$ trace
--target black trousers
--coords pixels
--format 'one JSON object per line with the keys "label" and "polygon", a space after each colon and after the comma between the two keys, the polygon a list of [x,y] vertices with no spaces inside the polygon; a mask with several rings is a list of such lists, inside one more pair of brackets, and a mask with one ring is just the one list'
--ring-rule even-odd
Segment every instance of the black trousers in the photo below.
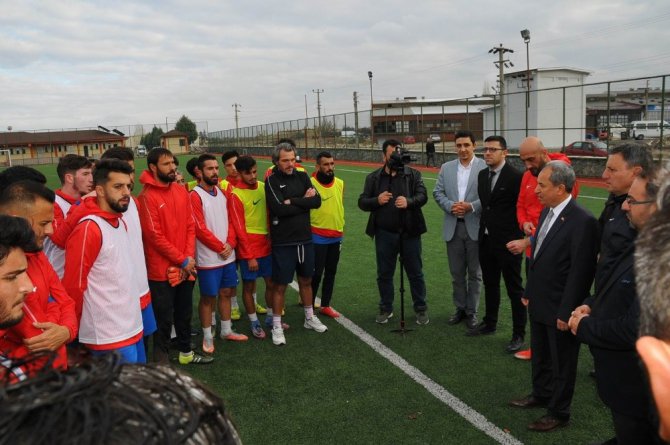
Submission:
{"label": "black trousers", "polygon": [[190,339],[194,281],[185,281],[172,288],[167,281],[149,281],[149,285],[152,297],[152,302],[158,330],[154,335],[154,361],[161,362],[167,361],[170,342],[172,324],[174,323],[177,336],[178,351],[186,353],[191,351]]}
{"label": "black trousers", "polygon": [[611,411],[613,421],[618,445],[660,444],[663,443],[660,439],[657,432],[658,428],[650,419],[646,418],[634,417],[619,412]]}
{"label": "black trousers", "polygon": [[316,298],[319,287],[323,276],[323,284],[321,292],[321,306],[326,307],[330,306],[330,302],[332,297],[334,286],[335,277],[340,256],[341,242],[329,244],[318,244],[314,243],[315,261],[315,271],[312,277],[312,290],[313,298]]}
{"label": "black trousers", "polygon": [[547,401],[549,413],[559,418],[566,419],[570,418],[570,407],[575,387],[576,373],[580,343],[570,331],[560,331],[556,327],[532,321],[530,322],[532,358],[531,356],[533,396],[541,400]]}
{"label": "black trousers", "polygon": [[527,312],[521,301],[524,291],[521,270],[523,255],[514,255],[503,246],[494,246],[489,236],[485,235],[480,239],[479,250],[479,258],[485,293],[485,316],[483,320],[489,326],[496,327],[501,298],[500,285],[501,274],[504,280],[511,306],[513,327],[513,335],[524,338],[527,319]]}

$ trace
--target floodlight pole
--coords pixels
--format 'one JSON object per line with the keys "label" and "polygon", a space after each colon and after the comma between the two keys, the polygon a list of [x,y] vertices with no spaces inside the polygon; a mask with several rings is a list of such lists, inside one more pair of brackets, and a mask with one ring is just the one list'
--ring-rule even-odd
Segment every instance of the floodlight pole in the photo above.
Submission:
{"label": "floodlight pole", "polygon": [[526,79],[527,83],[526,101],[526,111],[525,121],[526,138],[529,134],[529,128],[528,119],[530,103],[530,80],[529,57],[529,52],[530,32],[527,28],[521,31],[521,35],[526,45],[527,65]]}
{"label": "floodlight pole", "polygon": [[373,75],[372,71],[368,71],[369,82],[370,86],[370,114],[371,136],[371,145],[373,148],[375,147],[374,136],[373,110],[373,88],[372,81]]}

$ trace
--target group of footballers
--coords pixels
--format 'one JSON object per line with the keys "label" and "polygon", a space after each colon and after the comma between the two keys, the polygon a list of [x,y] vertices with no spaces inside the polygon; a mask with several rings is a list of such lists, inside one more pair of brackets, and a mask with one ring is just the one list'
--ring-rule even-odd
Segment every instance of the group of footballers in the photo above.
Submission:
{"label": "group of footballers", "polygon": [[[343,182],[334,176],[334,159],[327,151],[319,154],[312,178],[296,162],[296,150],[292,141],[282,141],[272,156],[275,163],[265,174],[297,179],[306,188],[301,196],[287,196],[280,204],[280,214],[274,214],[266,203],[266,186],[257,177],[257,165],[254,158],[227,151],[222,158],[227,175],[220,179],[218,159],[207,153],[191,159],[186,167],[195,180],[183,185],[178,182],[176,158],[168,149],[156,148],[147,155],[147,167],[138,178],[143,190],[134,197],[135,171],[133,151],[123,147],[109,148],[97,162],[72,153],[61,158],[56,169],[62,186],[55,192],[47,188],[45,175],[29,167],[15,166],[0,172],[0,214],[29,224],[34,236],[34,245],[26,250],[26,270],[32,288],[26,290],[20,320],[0,332],[0,354],[5,365],[39,352],[52,351],[54,367],[63,369],[83,354],[100,355],[116,352],[124,363],[147,363],[151,336],[154,362],[168,363],[170,346],[177,346],[179,364],[212,364],[216,332],[216,311],[220,319],[220,339],[245,342],[249,337],[233,330],[232,319],[240,319],[236,298],[239,271],[243,283],[242,294],[252,336],[261,340],[267,336],[257,314],[266,314],[265,323],[276,345],[286,344],[284,332],[289,326],[282,322],[284,291],[297,271],[306,328],[320,332],[327,330],[314,313],[314,297],[323,283],[320,313],[333,318],[340,315],[329,306],[344,228]],[[202,354],[195,352],[191,342],[194,281],[198,280],[200,290],[199,317],[203,335]],[[265,308],[256,302],[256,279],[265,279]],[[11,366],[17,380],[31,373],[29,369]],[[336,197],[326,206],[321,206],[320,191]],[[272,237],[272,226],[281,229],[282,236]],[[295,259],[285,249],[295,249],[300,253]],[[293,224],[296,214],[307,224]],[[301,200],[310,201],[309,208],[301,207]],[[302,234],[298,240],[287,230]]]}

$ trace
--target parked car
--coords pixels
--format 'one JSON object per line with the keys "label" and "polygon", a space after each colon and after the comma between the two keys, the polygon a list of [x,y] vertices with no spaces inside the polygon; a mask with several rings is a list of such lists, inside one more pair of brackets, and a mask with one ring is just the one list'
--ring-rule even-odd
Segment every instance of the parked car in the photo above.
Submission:
{"label": "parked car", "polygon": [[143,145],[138,145],[136,148],[135,153],[136,151],[136,156],[140,157],[141,156],[146,156],[147,154],[147,150],[145,146]]}
{"label": "parked car", "polygon": [[415,144],[416,142],[416,140],[414,136],[405,136],[402,141],[404,145],[405,144]]}
{"label": "parked car", "polygon": [[434,142],[440,142],[441,140],[441,136],[438,134],[432,134],[428,137]]}
{"label": "parked car", "polygon": [[[661,120],[649,120],[647,121],[633,121],[630,125],[630,136],[635,139],[640,140],[647,138],[659,138],[661,135]],[[663,130],[664,134],[670,134],[670,123],[663,121]]]}
{"label": "parked car", "polygon": [[561,153],[570,156],[582,156],[603,157],[607,157],[608,153],[606,144],[602,142],[590,140],[591,141],[576,141],[562,148]]}

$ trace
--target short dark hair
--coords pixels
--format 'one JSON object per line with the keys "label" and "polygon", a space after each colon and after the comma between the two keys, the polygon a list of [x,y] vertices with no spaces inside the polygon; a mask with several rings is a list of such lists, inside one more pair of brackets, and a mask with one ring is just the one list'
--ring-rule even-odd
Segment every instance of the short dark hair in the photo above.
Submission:
{"label": "short dark hair", "polygon": [[217,443],[227,445],[240,444],[241,440],[225,409],[223,401],[191,376],[170,366],[121,364],[117,354],[112,353],[88,359],[78,366],[63,371],[45,367],[38,368],[34,375],[19,384],[7,384],[8,376],[3,377],[6,383],[2,388],[3,402],[0,406],[0,416],[12,422],[3,422],[0,433],[7,443],[47,443],[58,445],[73,443],[73,437],[79,443],[134,444],[144,443],[154,445],[168,443],[192,444]]}
{"label": "short dark hair", "polygon": [[194,178],[196,178],[195,169],[198,165],[198,157],[194,157],[190,159],[189,159],[186,164],[186,171]]}
{"label": "short dark hair", "polygon": [[133,150],[127,147],[113,147],[108,149],[102,154],[101,159],[117,159],[128,162],[129,161],[134,161],[134,155]]}
{"label": "short dark hair", "polygon": [[0,232],[0,265],[2,265],[12,249],[18,248],[26,252],[36,252],[40,250],[35,241],[35,234],[27,220],[23,218],[0,214],[0,226],[2,229]]}
{"label": "short dark hair", "polygon": [[117,159],[102,159],[96,162],[93,178],[94,185],[102,185],[106,184],[109,178],[109,174],[113,172],[118,173],[132,174],[133,170],[127,162]]}
{"label": "short dark hair", "polygon": [[238,157],[235,163],[236,170],[240,172],[249,172],[257,164],[255,159],[250,156],[244,155],[239,157]]}
{"label": "short dark hair", "polygon": [[150,164],[157,165],[160,158],[164,156],[169,156],[176,159],[171,151],[165,148],[161,147],[156,147],[149,151],[147,155],[147,165],[152,165]]}
{"label": "short dark hair", "polygon": [[197,158],[197,168],[201,170],[202,171],[204,167],[205,162],[210,160],[217,161],[216,157],[213,155],[206,153],[201,155]]}
{"label": "short dark hair", "polygon": [[221,158],[223,163],[225,164],[226,161],[234,157],[239,157],[239,155],[237,151],[235,150],[230,150],[225,152],[224,152]]}
{"label": "short dark hair", "polygon": [[461,138],[469,138],[473,144],[476,142],[474,134],[471,131],[467,130],[460,130],[455,133],[454,141],[455,140]]}
{"label": "short dark hair", "polygon": [[19,205],[34,204],[39,199],[43,199],[53,204],[55,201],[55,193],[44,185],[40,183],[30,180],[21,180],[13,183],[6,187],[0,196],[0,211]]}
{"label": "short dark hair", "polygon": [[333,156],[330,152],[326,151],[321,151],[321,152],[317,154],[316,161],[318,163],[320,163],[321,158],[333,158]]}
{"label": "short dark hair", "polygon": [[394,147],[402,146],[402,143],[397,140],[393,139],[388,139],[387,141],[386,139],[382,145],[382,151],[385,155],[387,147],[391,146],[392,147],[396,148]]}
{"label": "short dark hair", "polygon": [[42,184],[46,184],[47,180],[46,176],[37,170],[31,167],[19,165],[7,168],[0,173],[0,194],[11,184],[23,180],[30,180]]}
{"label": "short dark hair", "polygon": [[629,168],[640,166],[643,172],[651,169],[654,163],[652,154],[647,146],[637,143],[626,143],[612,147],[609,154],[611,156],[619,153]]}
{"label": "short dark hair", "polygon": [[62,184],[64,183],[66,174],[70,174],[74,173],[79,170],[85,168],[92,168],[92,162],[86,157],[74,154],[68,154],[60,158],[56,168],[57,174]]}
{"label": "short dark hair", "polygon": [[500,146],[505,150],[507,150],[507,144],[506,140],[503,136],[497,135],[492,135],[487,137],[484,141],[485,142],[499,142]]}

